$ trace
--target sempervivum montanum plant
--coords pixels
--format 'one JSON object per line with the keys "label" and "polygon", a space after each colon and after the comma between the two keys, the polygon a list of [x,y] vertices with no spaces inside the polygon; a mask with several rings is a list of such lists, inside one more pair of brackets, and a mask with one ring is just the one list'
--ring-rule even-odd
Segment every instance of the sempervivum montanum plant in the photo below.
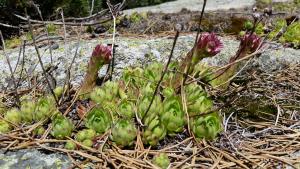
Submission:
{"label": "sempervivum montanum plant", "polygon": [[170,164],[170,161],[167,155],[168,154],[162,153],[161,153],[157,155],[153,158],[153,164],[154,164],[162,169],[167,169]]}
{"label": "sempervivum montanum plant", "polygon": [[183,130],[185,123],[184,112],[183,112],[181,104],[179,98],[175,97],[170,97],[164,100],[163,105],[163,111],[160,115],[161,120],[163,124],[166,128],[168,135],[174,135],[179,132],[183,131]]}
{"label": "sempervivum montanum plant", "polygon": [[135,139],[137,135],[137,130],[133,121],[132,120],[122,119],[118,121],[117,122],[113,127],[111,133],[110,139],[119,146],[123,147],[127,146],[131,146],[134,142]]}
{"label": "sempervivum montanum plant", "polygon": [[84,129],[80,131],[76,134],[76,137],[75,137],[77,141],[82,142],[83,142],[83,141],[88,139],[89,140],[93,140],[96,136],[96,132],[92,129]]}
{"label": "sempervivum montanum plant", "polygon": [[70,137],[74,129],[74,126],[71,120],[67,118],[60,114],[57,114],[53,117],[52,122],[52,128],[51,135],[56,138],[59,139],[63,139],[67,137]]}
{"label": "sempervivum montanum plant", "polygon": [[94,107],[90,112],[89,111],[85,120],[85,123],[86,127],[94,130],[98,133],[101,134],[105,132],[111,127],[112,121],[110,113],[106,111],[102,108],[98,107]]}
{"label": "sempervivum montanum plant", "polygon": [[111,52],[112,54],[112,49],[110,46],[106,46],[99,44],[94,49],[88,65],[87,71],[82,85],[80,90],[80,94],[85,94],[91,92],[91,90],[95,87],[99,69],[105,64],[108,64],[110,61],[112,57]]}
{"label": "sempervivum montanum plant", "polygon": [[48,96],[44,96],[46,97],[40,97],[36,105],[34,115],[33,117],[35,121],[38,121],[46,119],[51,117],[56,111],[56,106],[54,101],[52,97]]}
{"label": "sempervivum montanum plant", "polygon": [[195,137],[200,139],[204,138],[208,140],[213,140],[216,138],[217,134],[221,132],[222,129],[220,117],[219,117],[218,113],[215,112],[210,114],[202,116],[197,116],[191,119],[191,125],[192,131],[195,136]]}
{"label": "sempervivum montanum plant", "polygon": [[7,122],[4,120],[0,120],[0,134],[6,133],[10,131],[12,129],[8,122]]}
{"label": "sempervivum montanum plant", "polygon": [[93,91],[91,92],[90,97],[93,102],[100,104],[101,107],[110,109],[111,110],[116,109],[116,106],[119,100],[123,100],[127,98],[126,94],[125,93],[122,89],[117,82],[107,81],[103,86],[99,87],[95,87]]}
{"label": "sempervivum montanum plant", "polygon": [[34,119],[35,108],[36,106],[35,102],[32,100],[24,100],[23,102],[22,100],[20,111],[21,109],[22,120],[23,122],[28,123],[32,123]]}
{"label": "sempervivum montanum plant", "polygon": [[[143,134],[142,138],[144,143],[152,146],[156,146],[160,140],[164,139],[166,135],[167,132],[166,129],[163,124],[162,124],[158,115],[157,115],[152,118],[146,121],[149,123],[145,123],[146,126],[144,131]],[[151,116],[147,117],[150,118],[150,117]]]}
{"label": "sempervivum montanum plant", "polygon": [[16,124],[16,125],[21,123],[22,119],[21,113],[19,109],[15,108],[13,108],[8,111],[6,113],[4,117],[4,119],[11,123]]}
{"label": "sempervivum montanum plant", "polygon": [[208,97],[206,93],[202,88],[202,87],[196,84],[197,83],[193,83],[188,85],[187,85],[185,89],[187,97],[187,104],[189,115],[192,116],[197,115],[202,113],[206,113],[212,109],[213,104],[212,100]]}

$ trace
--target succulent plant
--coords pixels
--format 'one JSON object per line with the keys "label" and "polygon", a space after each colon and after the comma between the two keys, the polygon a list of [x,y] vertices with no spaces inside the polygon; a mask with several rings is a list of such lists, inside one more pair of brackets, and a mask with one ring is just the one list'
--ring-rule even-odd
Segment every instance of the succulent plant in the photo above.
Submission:
{"label": "succulent plant", "polygon": [[144,143],[153,146],[157,145],[159,141],[165,138],[167,132],[164,126],[160,121],[159,116],[156,116],[150,120],[148,120],[148,123],[145,123],[146,127],[143,133],[143,138],[142,138]]}
{"label": "succulent plant", "polygon": [[191,120],[191,125],[192,131],[194,134],[196,138],[204,138],[210,140],[212,140],[216,138],[217,134],[221,132],[222,128],[221,126],[221,122],[220,118],[217,113],[213,113],[204,116],[200,116],[196,117]]}
{"label": "succulent plant", "polygon": [[104,104],[108,105],[116,100],[122,99],[121,100],[128,98],[127,97],[125,93],[119,86],[117,82],[114,82],[108,81],[101,87],[96,87],[90,95],[91,100],[104,106],[106,105]]}
{"label": "succulent plant", "polygon": [[161,73],[163,69],[163,65],[162,64],[158,62],[155,62],[147,66],[145,70],[144,71],[144,77],[152,82],[157,82],[160,78]]}
{"label": "succulent plant", "polygon": [[36,105],[34,101],[32,100],[27,100],[22,102],[20,110],[21,110],[22,121],[28,123],[32,123],[32,122],[34,119]]}
{"label": "succulent plant", "polygon": [[198,85],[194,83],[189,85],[185,88],[185,89],[187,96],[187,103],[189,115],[193,116],[198,114],[205,113],[211,110],[213,103],[211,99],[209,98],[208,97],[205,91]]}
{"label": "succulent plant", "polygon": [[110,114],[103,109],[98,107],[95,107],[89,112],[86,118],[85,124],[87,128],[93,129],[95,131],[100,134],[101,134],[107,131],[111,126],[112,120]]}
{"label": "succulent plant", "polygon": [[170,164],[170,161],[168,157],[165,153],[161,153],[157,155],[153,158],[153,164],[154,164],[162,169],[167,169]]}
{"label": "succulent plant", "polygon": [[127,146],[131,146],[134,142],[135,139],[137,135],[137,130],[133,121],[124,119],[121,119],[113,126],[110,139],[119,146],[123,147]]}
{"label": "succulent plant", "polygon": [[165,98],[169,98],[174,96],[175,94],[175,93],[174,89],[170,87],[167,87],[163,89],[162,93]]}
{"label": "succulent plant", "polygon": [[93,145],[93,141],[89,139],[87,139],[83,141],[82,144],[87,147],[92,147]]}
{"label": "succulent plant", "polygon": [[54,102],[52,97],[48,96],[49,97],[41,97],[38,101],[36,105],[35,113],[34,116],[34,120],[37,121],[43,120],[47,118],[50,118],[56,110],[55,102]]}
{"label": "succulent plant", "polygon": [[92,140],[96,137],[96,132],[92,129],[84,129],[80,131],[76,134],[76,137],[75,137],[77,141],[82,142],[87,139]]}
{"label": "succulent plant", "polygon": [[54,90],[54,93],[57,98],[61,97],[61,96],[63,93],[64,88],[62,86],[58,86],[60,87],[56,87]]}
{"label": "succulent plant", "polygon": [[74,126],[71,120],[67,118],[60,114],[58,114],[53,118],[52,123],[52,128],[51,135],[56,138],[59,139],[64,139],[66,137],[70,137],[74,128]]}
{"label": "succulent plant", "polygon": [[143,75],[144,71],[144,70],[138,67],[136,68],[127,68],[123,71],[122,78],[127,85],[133,85],[135,87],[139,87],[143,85],[144,83]]}
{"label": "succulent plant", "polygon": [[6,113],[4,117],[4,119],[14,124],[17,124],[21,123],[22,119],[21,113],[19,109],[15,108],[13,108],[8,111]]}
{"label": "succulent plant", "polygon": [[179,100],[175,97],[172,97],[165,100],[163,104],[163,112],[164,113],[160,114],[162,123],[166,128],[167,131],[169,135],[173,135],[183,130],[185,124],[184,113],[182,109],[182,107]]}
{"label": "succulent plant", "polygon": [[65,145],[65,149],[71,150],[75,150],[77,147],[77,146],[73,141],[69,140],[68,140]]}
{"label": "succulent plant", "polygon": [[34,134],[40,136],[44,134],[45,132],[45,131],[44,127],[40,126],[36,128],[33,132]]}
{"label": "succulent plant", "polygon": [[118,112],[122,117],[126,118],[130,118],[134,117],[135,114],[133,113],[135,112],[133,103],[128,101],[122,101],[118,107]]}
{"label": "succulent plant", "polygon": [[12,129],[8,122],[4,121],[5,120],[0,120],[0,134],[6,133],[10,131]]}
{"label": "succulent plant", "polygon": [[[138,101],[137,106],[137,113],[141,119],[149,119],[148,117],[144,117],[145,115],[147,116],[152,116],[153,118],[153,114],[155,116],[163,111],[162,106],[162,102],[159,96],[155,96],[154,100],[147,114],[147,115],[145,114],[150,104],[152,97],[152,96],[150,97],[143,97]],[[151,117],[150,119],[152,119]]]}

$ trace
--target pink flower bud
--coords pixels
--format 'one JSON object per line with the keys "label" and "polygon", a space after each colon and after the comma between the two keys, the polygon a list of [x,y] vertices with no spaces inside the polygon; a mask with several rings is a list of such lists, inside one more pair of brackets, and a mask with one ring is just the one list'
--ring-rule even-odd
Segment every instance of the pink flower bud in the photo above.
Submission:
{"label": "pink flower bud", "polygon": [[106,46],[99,44],[94,48],[92,55],[92,57],[98,57],[103,58],[101,59],[105,62],[103,63],[109,63],[112,58],[112,48],[110,46]]}
{"label": "pink flower bud", "polygon": [[255,34],[247,34],[243,36],[241,40],[241,47],[242,47],[246,48],[243,50],[247,50],[251,52],[252,53],[256,51],[260,46],[261,42],[261,38]]}
{"label": "pink flower bud", "polygon": [[197,43],[196,50],[196,54],[198,58],[199,56],[202,58],[206,57],[210,57],[214,56],[220,52],[223,47],[223,45],[222,43],[217,37],[214,33],[203,33],[200,37]]}

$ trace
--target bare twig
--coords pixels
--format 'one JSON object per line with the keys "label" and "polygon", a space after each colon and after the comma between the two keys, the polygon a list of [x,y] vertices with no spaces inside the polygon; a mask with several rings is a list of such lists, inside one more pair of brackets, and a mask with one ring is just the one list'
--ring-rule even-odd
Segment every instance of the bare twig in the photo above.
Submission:
{"label": "bare twig", "polygon": [[18,108],[20,105],[20,101],[19,96],[17,90],[18,87],[15,79],[14,74],[10,61],[9,57],[6,52],[5,49],[5,44],[4,40],[1,29],[0,32],[0,36],[2,43],[3,48],[3,52],[5,56],[7,63],[8,64],[11,75],[12,80],[14,85],[15,95],[16,101]]}
{"label": "bare twig", "polygon": [[173,43],[172,47],[171,52],[168,59],[167,64],[166,64],[161,76],[157,84],[151,100],[149,105],[143,117],[142,116],[142,121],[143,121],[150,109],[153,103],[155,97],[157,93],[161,83],[164,77],[164,76],[168,70],[168,67],[170,63],[173,56],[173,54],[176,44],[177,40],[179,36],[179,31],[176,31],[175,37]]}
{"label": "bare twig", "polygon": [[33,30],[30,19],[29,20],[29,15],[28,18],[28,22],[29,28],[32,38],[34,45],[37,55],[39,62],[43,72],[43,76],[44,75],[50,91],[53,96],[56,103],[58,106],[58,101],[56,97],[52,87],[48,78],[48,75],[45,69],[42,61],[41,56],[38,49],[37,44],[36,46],[35,35],[33,34]]}

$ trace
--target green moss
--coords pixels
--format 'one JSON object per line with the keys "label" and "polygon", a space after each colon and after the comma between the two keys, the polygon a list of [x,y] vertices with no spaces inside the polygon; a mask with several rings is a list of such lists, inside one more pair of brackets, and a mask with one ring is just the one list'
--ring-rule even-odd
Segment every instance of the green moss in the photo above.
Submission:
{"label": "green moss", "polygon": [[10,49],[8,48],[14,48],[20,45],[21,45],[22,41],[19,37],[13,37],[10,39],[5,40],[5,41],[6,48]]}
{"label": "green moss", "polygon": [[143,19],[147,19],[148,15],[147,17],[147,13],[141,13],[136,12],[132,13],[129,17],[129,20],[133,23],[138,23],[142,21]]}
{"label": "green moss", "polygon": [[287,30],[284,34],[280,39],[281,42],[285,43],[286,42],[291,43],[295,46],[293,47],[300,47],[300,22],[296,22],[292,24],[293,25],[288,26]]}
{"label": "green moss", "polygon": [[275,22],[274,28],[270,34],[269,33],[269,38],[272,39],[278,34],[281,29],[287,25],[286,21],[283,19],[277,19]]}
{"label": "green moss", "polygon": [[55,34],[57,30],[57,26],[53,24],[48,24],[47,26],[47,30],[50,35],[51,35]]}

